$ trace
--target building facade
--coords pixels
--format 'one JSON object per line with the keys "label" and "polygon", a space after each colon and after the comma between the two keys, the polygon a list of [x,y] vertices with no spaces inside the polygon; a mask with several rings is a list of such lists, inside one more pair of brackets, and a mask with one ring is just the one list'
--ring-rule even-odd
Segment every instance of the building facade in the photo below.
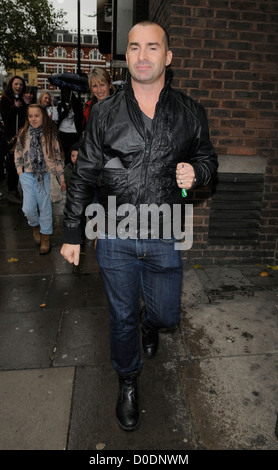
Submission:
{"label": "building facade", "polygon": [[[77,73],[78,69],[78,35],[76,30],[56,30],[54,33],[53,43],[42,51],[42,55],[39,57],[42,69],[38,71],[37,81],[38,91],[38,96],[42,90],[47,90],[51,92],[53,96],[59,96],[61,91],[54,86],[50,84],[48,79],[49,75],[67,72],[72,73]],[[97,34],[84,33],[82,30],[80,37],[80,64],[82,73],[88,75],[94,67],[103,67],[110,71],[110,56],[103,54],[99,51]]]}
{"label": "building facade", "polygon": [[5,84],[14,76],[16,75],[22,77],[27,85],[35,89],[37,89],[37,85],[38,75],[37,69],[33,67],[34,68],[27,68],[23,70],[22,69],[18,69],[8,70],[7,75],[5,79]]}
{"label": "building facade", "polygon": [[[77,73],[78,69],[78,35],[76,30],[55,30],[52,44],[42,50],[39,58],[41,65],[40,71],[34,68],[23,70],[19,69],[13,70],[9,70],[7,73],[6,83],[11,77],[15,75],[21,76],[25,81],[27,85],[33,87],[38,97],[43,90],[47,90],[51,93],[53,97],[60,97],[60,89],[50,84],[48,79],[49,75],[67,72],[72,73]],[[89,75],[90,71],[95,67],[105,67],[110,73],[110,66],[111,54],[104,54],[99,51],[98,39],[98,35],[82,31],[80,35],[80,67],[83,74]]]}
{"label": "building facade", "polygon": [[173,72],[173,85],[204,105],[207,112],[212,141],[219,156],[219,177],[216,185],[189,191],[189,198],[194,205],[194,241],[192,249],[183,253],[184,258],[197,264],[228,263],[278,263],[278,34],[277,22],[278,12],[278,1],[196,0],[148,0],[149,19],[157,22],[168,29],[173,57],[171,68]]}

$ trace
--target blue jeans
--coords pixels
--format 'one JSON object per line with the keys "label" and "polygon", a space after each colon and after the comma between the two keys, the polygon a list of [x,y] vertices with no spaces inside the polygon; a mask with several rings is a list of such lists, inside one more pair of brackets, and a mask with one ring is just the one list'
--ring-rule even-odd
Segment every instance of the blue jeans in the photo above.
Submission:
{"label": "blue jeans", "polygon": [[23,193],[23,204],[22,209],[28,221],[28,223],[31,227],[40,226],[40,232],[43,234],[52,234],[52,207],[50,198],[49,181],[49,175],[47,172],[44,177],[44,185],[38,185],[36,177],[34,177],[32,173],[26,172],[22,172],[19,178]]}
{"label": "blue jeans", "polygon": [[180,299],[183,265],[180,250],[174,250],[175,240],[135,239],[104,239],[98,238],[96,252],[110,308],[110,340],[112,365],[118,374],[123,374],[139,373],[142,367],[140,356],[140,350],[138,328],[138,324],[140,309],[140,292],[145,304],[144,312],[142,318],[142,327],[149,329],[169,328],[176,325],[179,320],[180,310]]}

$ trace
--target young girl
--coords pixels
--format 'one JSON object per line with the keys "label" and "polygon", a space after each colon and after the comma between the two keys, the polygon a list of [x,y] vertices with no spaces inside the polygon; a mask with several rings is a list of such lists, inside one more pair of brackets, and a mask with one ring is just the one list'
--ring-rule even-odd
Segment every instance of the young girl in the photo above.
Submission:
{"label": "young girl", "polygon": [[66,189],[63,166],[61,158],[61,152],[56,130],[55,125],[49,117],[45,108],[37,104],[33,104],[28,107],[26,123],[19,133],[15,150],[15,164],[23,192],[23,205],[22,209],[28,221],[28,223],[33,229],[33,234],[35,243],[40,246],[40,254],[47,254],[50,250],[50,236],[52,233],[52,207],[50,197],[50,180],[49,173],[53,173],[58,177],[62,190]]}

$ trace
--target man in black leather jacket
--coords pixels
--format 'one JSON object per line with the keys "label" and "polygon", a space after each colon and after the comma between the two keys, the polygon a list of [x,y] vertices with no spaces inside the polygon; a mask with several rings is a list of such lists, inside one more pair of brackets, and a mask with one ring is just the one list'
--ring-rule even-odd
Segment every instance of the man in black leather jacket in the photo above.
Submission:
{"label": "man in black leather jacket", "polygon": [[[96,105],[91,113],[83,142],[80,149],[65,211],[65,225],[64,244],[60,253],[71,263],[78,264],[80,248],[82,215],[86,206],[92,202],[96,188],[104,220],[98,222],[97,257],[110,306],[111,336],[111,362],[119,377],[119,390],[116,413],[119,425],[127,431],[137,427],[139,421],[137,384],[142,365],[139,342],[138,325],[141,295],[144,302],[141,320],[142,348],[145,357],[152,358],[158,349],[158,328],[173,327],[179,320],[180,294],[183,268],[181,254],[171,233],[164,237],[165,216],[160,213],[154,228],[151,219],[143,219],[142,215],[146,207],[166,205],[172,209],[183,205],[182,190],[208,184],[217,172],[217,157],[210,142],[206,114],[202,107],[187,96],[171,88],[166,76],[166,68],[170,65],[172,58],[166,31],[154,22],[143,22],[134,26],[129,33],[126,57],[129,70],[129,75],[122,89]],[[127,210],[131,215],[127,222],[125,218]]]}

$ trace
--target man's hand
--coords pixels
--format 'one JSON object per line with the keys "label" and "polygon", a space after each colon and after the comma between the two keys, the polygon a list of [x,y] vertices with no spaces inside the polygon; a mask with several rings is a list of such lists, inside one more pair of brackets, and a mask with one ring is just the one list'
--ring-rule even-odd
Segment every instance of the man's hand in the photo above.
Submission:
{"label": "man's hand", "polygon": [[183,189],[190,189],[193,185],[195,181],[195,174],[194,169],[191,165],[187,163],[182,162],[177,165],[176,172],[176,178],[178,186]]}
{"label": "man's hand", "polygon": [[60,251],[61,255],[70,263],[74,263],[74,265],[78,266],[79,262],[80,250],[80,245],[75,245],[64,243]]}

